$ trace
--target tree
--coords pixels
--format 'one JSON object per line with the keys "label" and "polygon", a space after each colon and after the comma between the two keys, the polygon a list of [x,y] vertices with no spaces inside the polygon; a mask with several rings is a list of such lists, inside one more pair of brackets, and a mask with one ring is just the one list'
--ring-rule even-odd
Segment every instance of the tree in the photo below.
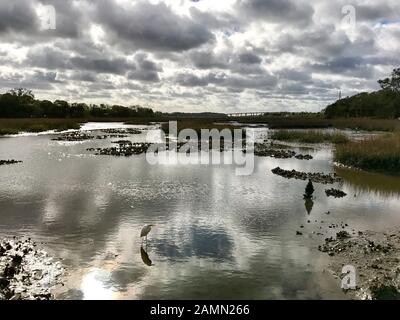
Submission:
{"label": "tree", "polygon": [[310,179],[307,185],[305,190],[304,199],[312,199],[312,196],[314,192],[314,189],[313,184],[311,180]]}
{"label": "tree", "polygon": [[383,90],[387,90],[392,91],[398,94],[400,94],[400,68],[397,68],[392,71],[390,78],[386,78],[384,79],[378,80],[378,82]]}
{"label": "tree", "polygon": [[33,93],[31,90],[23,88],[15,88],[7,92],[13,96],[17,97],[24,100],[26,102],[32,102],[34,99],[35,98]]}

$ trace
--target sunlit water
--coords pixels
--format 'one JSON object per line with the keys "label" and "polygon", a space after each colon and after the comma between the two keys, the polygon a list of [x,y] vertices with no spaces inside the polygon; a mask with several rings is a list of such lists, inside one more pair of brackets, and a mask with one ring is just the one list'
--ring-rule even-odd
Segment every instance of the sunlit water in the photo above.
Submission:
{"label": "sunlit water", "polygon": [[[331,149],[327,146],[300,151],[315,156],[310,162],[291,159],[255,158],[255,172],[249,176],[236,176],[234,165],[149,165],[144,155],[128,157],[95,156],[85,148],[112,145],[110,139],[79,142],[50,141],[54,135],[44,134],[4,138],[0,138],[0,158],[22,160],[21,164],[0,167],[0,230],[2,237],[13,235],[31,237],[63,262],[68,271],[64,287],[57,289],[57,297],[64,299],[258,299],[346,299],[340,288],[340,282],[325,271],[330,258],[317,250],[318,245],[335,232],[328,228],[328,224],[344,222],[349,225],[347,231],[368,229],[379,230],[400,225],[400,179],[378,175],[362,176],[360,172],[337,170],[346,180],[339,187],[349,194],[343,199],[327,198],[324,192],[331,185],[314,184],[316,198],[312,210],[308,215],[302,198],[306,181],[288,180],[272,174],[270,170],[276,167],[311,172],[334,172]],[[147,248],[141,249],[140,230],[144,224],[156,224],[149,235]],[[121,124],[85,124],[85,131],[121,126]],[[131,136],[129,140],[144,141],[148,129],[143,134]],[[258,128],[258,135],[264,135],[267,129]],[[296,230],[302,230],[303,236],[296,235]]]}

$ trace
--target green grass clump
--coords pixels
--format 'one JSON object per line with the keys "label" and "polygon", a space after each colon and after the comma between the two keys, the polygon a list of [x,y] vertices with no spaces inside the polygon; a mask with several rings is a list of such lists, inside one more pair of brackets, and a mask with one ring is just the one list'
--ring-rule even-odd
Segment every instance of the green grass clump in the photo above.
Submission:
{"label": "green grass clump", "polygon": [[309,143],[329,143],[340,144],[345,143],[349,141],[348,137],[344,134],[338,132],[330,133],[319,131],[307,130],[309,131],[299,131],[283,130],[279,130],[272,133],[271,138],[275,140],[292,142]]}
{"label": "green grass clump", "polygon": [[387,172],[396,174],[400,174],[400,134],[396,133],[367,139],[360,141],[349,142],[345,144],[338,146],[335,151],[335,160],[345,165],[369,171]]}

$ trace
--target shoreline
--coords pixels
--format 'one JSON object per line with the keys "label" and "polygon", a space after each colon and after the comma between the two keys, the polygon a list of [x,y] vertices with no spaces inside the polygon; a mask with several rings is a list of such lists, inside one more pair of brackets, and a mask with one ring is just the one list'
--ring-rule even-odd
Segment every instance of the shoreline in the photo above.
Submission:
{"label": "shoreline", "polygon": [[52,292],[57,285],[62,285],[62,277],[65,271],[61,263],[49,255],[45,250],[38,248],[37,244],[30,239],[19,239],[15,237],[11,239],[4,239],[0,240],[0,300],[49,300],[54,299]]}
{"label": "shoreline", "polygon": [[370,300],[383,300],[400,299],[400,231],[396,230],[387,230],[385,231],[360,231],[355,235],[351,235],[344,231],[337,233],[335,238],[326,238],[324,243],[318,247],[319,251],[324,252],[330,256],[329,270],[335,279],[343,279],[345,275],[342,271],[344,266],[349,266],[354,267],[355,273],[355,289],[348,289],[344,291],[353,299]]}

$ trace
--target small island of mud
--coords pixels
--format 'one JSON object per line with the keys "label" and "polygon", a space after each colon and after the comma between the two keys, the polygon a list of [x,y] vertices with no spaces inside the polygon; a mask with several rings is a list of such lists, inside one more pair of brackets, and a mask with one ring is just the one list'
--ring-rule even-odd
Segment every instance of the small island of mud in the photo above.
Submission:
{"label": "small island of mud", "polygon": [[327,184],[333,184],[341,181],[341,178],[334,173],[333,174],[317,173],[311,173],[301,172],[294,170],[285,170],[278,167],[271,170],[274,174],[281,176],[288,179],[309,180],[316,183]]}

